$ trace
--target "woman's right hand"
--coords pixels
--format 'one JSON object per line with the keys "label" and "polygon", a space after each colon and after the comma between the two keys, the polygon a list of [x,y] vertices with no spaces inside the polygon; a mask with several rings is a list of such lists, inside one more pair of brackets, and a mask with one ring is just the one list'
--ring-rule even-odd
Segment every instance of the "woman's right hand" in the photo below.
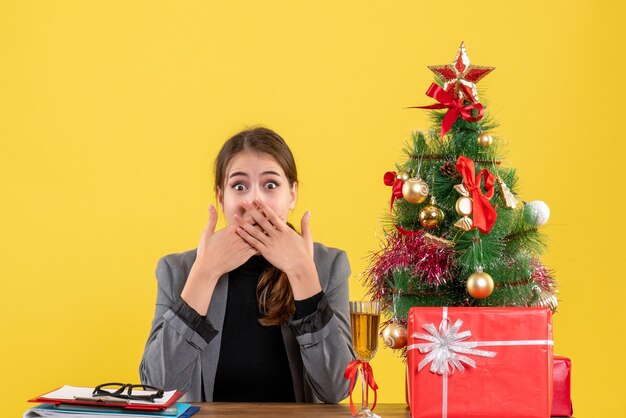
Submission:
{"label": "woman's right hand", "polygon": [[236,233],[237,225],[231,225],[227,226],[215,232],[218,217],[216,208],[211,204],[209,207],[209,220],[202,234],[198,245],[196,258],[194,265],[198,264],[198,267],[205,272],[209,271],[214,272],[220,276],[235,269],[243,264],[252,256],[256,253],[256,250],[246,242]]}
{"label": "woman's right hand", "polygon": [[255,255],[257,251],[236,233],[238,225],[229,225],[215,232],[218,217],[216,207],[209,205],[209,220],[201,236],[197,250],[196,259],[191,269],[189,276],[181,294],[181,298],[201,315],[206,315],[213,291],[220,277],[224,274],[244,264],[251,256]]}

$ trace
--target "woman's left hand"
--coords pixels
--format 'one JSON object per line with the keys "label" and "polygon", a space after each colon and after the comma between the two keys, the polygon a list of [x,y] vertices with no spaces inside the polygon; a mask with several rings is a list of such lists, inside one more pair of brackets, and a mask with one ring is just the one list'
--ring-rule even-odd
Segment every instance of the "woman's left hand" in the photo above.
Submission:
{"label": "woman's left hand", "polygon": [[321,287],[313,259],[313,241],[310,230],[310,214],[308,210],[303,216],[301,222],[302,236],[287,225],[272,209],[259,199],[255,199],[251,202],[243,202],[247,214],[252,218],[256,225],[244,220],[240,216],[235,215],[239,227],[236,232],[273,265],[287,274],[294,294],[294,299],[299,300],[305,299],[321,291]]}

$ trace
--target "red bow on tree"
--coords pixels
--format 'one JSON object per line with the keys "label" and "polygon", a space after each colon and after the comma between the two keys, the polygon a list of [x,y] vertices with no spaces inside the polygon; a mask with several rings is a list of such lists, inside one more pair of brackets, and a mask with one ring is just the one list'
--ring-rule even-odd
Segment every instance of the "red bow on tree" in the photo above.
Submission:
{"label": "red bow on tree", "polygon": [[398,178],[396,172],[386,172],[384,176],[384,184],[388,186],[392,186],[392,195],[390,205],[390,214],[392,211],[393,205],[395,198],[403,198],[402,189],[404,181]]}
{"label": "red bow on tree", "polygon": [[[462,176],[464,184],[471,196],[473,203],[472,209],[473,213],[473,225],[483,233],[488,233],[492,228],[497,218],[497,213],[489,201],[492,197],[494,193],[494,188],[495,176],[486,169],[482,169],[475,177],[475,168],[473,160],[464,156],[459,156],[457,163],[457,169]],[[484,185],[485,193],[483,194],[481,187],[481,181],[484,177]]]}
{"label": "red bow on tree", "polygon": [[[350,406],[353,417],[356,413],[352,397],[352,393],[356,382],[359,367],[362,372],[362,377],[365,381],[366,387],[371,387],[374,392],[374,401],[372,406],[370,409],[373,411],[376,405],[377,399],[377,392],[378,386],[374,380],[373,371],[369,363],[364,361],[357,360],[353,360],[348,365],[344,373],[344,377],[350,380]],[[368,404],[369,391],[367,391],[365,401]]]}
{"label": "red bow on tree", "polygon": [[[484,110],[482,104],[478,103],[463,106],[463,99],[455,100],[452,95],[433,82],[425,94],[431,97],[440,103],[426,106],[415,106],[409,108],[432,109],[448,109],[442,121],[440,135],[442,137],[449,131],[456,120],[461,116],[467,121],[472,122],[476,122],[483,118]],[[471,111],[475,109],[478,110],[478,116],[473,118]]]}

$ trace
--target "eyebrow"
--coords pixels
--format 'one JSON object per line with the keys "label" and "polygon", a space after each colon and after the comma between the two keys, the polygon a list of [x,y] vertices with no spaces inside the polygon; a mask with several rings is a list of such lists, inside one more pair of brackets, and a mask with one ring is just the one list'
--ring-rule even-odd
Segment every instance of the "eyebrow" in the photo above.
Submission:
{"label": "eyebrow", "polygon": [[[231,174],[229,177],[230,178],[238,176],[250,177],[249,176],[247,173],[241,171],[236,171],[232,173]],[[275,175],[279,177],[280,177],[280,174],[278,172],[272,171],[266,171],[260,174],[263,175]]]}

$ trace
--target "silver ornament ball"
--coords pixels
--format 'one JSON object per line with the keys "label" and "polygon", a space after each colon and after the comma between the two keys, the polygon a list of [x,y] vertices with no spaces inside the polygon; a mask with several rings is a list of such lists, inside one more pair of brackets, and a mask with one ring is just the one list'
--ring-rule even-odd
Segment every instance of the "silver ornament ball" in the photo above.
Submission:
{"label": "silver ornament ball", "polygon": [[546,203],[540,200],[536,200],[525,203],[525,210],[529,212],[535,218],[536,222],[536,226],[540,226],[544,225],[548,222],[550,215],[550,209]]}

